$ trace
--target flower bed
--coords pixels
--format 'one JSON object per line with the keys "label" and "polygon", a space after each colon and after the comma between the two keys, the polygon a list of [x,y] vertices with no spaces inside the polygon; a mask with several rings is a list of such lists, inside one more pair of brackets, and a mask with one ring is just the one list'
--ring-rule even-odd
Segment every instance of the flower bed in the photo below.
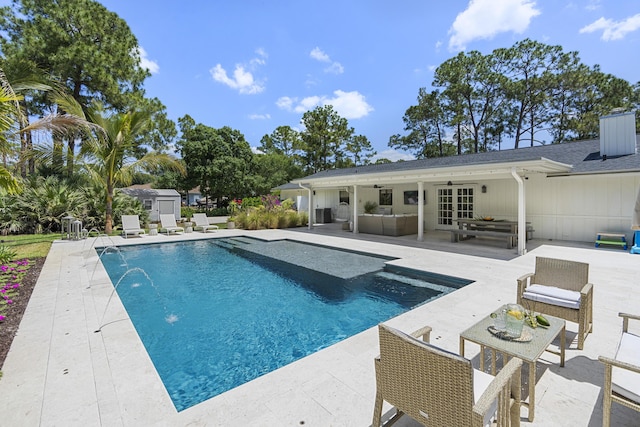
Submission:
{"label": "flower bed", "polygon": [[23,260],[15,262],[11,262],[0,266],[0,361],[0,369],[3,364],[30,298],[31,294],[36,283],[45,258],[40,258],[33,260]]}

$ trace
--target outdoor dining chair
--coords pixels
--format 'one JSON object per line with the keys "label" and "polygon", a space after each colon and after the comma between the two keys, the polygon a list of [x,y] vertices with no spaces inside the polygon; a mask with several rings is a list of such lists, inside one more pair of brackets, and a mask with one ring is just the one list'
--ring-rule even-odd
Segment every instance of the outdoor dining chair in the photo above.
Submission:
{"label": "outdoor dining chair", "polygon": [[396,413],[388,422],[392,423],[404,413],[425,426],[485,426],[495,422],[500,426],[520,426],[521,372],[522,360],[513,357],[496,376],[474,369],[468,359],[429,344],[430,327],[425,327],[409,335],[381,323],[379,327],[380,354],[375,360],[376,394],[373,418],[373,427],[381,426],[383,400],[396,407]]}

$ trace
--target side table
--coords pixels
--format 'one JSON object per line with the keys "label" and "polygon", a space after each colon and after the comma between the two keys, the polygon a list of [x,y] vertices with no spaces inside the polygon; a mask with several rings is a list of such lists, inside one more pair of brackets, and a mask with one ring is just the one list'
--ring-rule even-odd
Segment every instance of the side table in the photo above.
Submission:
{"label": "side table", "polygon": [[[496,352],[501,352],[503,359],[503,363],[507,363],[507,357],[517,357],[529,364],[529,374],[528,385],[529,391],[528,402],[522,402],[523,405],[528,407],[528,420],[533,421],[534,417],[535,395],[536,363],[539,357],[546,351],[560,356],[560,366],[563,367],[565,362],[565,328],[566,322],[562,319],[546,315],[545,316],[551,325],[547,328],[540,327],[533,329],[525,323],[524,329],[532,333],[533,337],[530,342],[520,342],[498,338],[488,331],[489,327],[493,325],[493,318],[487,316],[460,334],[460,355],[464,357],[465,341],[469,341],[480,345],[480,370],[484,371],[484,349],[490,349],[492,354],[492,374],[496,375]],[[560,348],[558,352],[548,349],[549,345],[559,336],[560,338]]]}

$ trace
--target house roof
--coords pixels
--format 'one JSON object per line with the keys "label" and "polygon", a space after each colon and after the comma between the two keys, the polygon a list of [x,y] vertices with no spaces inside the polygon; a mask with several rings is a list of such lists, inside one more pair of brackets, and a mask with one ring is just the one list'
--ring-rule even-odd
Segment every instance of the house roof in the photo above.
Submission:
{"label": "house roof", "polygon": [[316,186],[335,186],[348,184],[363,184],[382,181],[392,183],[413,182],[417,180],[432,181],[470,177],[501,178],[511,175],[513,170],[521,174],[543,173],[549,176],[555,175],[636,172],[640,171],[640,156],[637,149],[640,139],[640,134],[636,139],[636,150],[633,154],[603,157],[600,152],[600,140],[596,139],[532,147],[444,157],[354,167],[350,168],[326,170],[291,182],[295,184],[299,183]]}
{"label": "house roof", "polygon": [[135,187],[131,186],[133,187],[119,189],[123,192],[131,196],[136,197],[155,197],[159,196],[164,197],[180,197],[180,194],[174,189],[155,189]]}

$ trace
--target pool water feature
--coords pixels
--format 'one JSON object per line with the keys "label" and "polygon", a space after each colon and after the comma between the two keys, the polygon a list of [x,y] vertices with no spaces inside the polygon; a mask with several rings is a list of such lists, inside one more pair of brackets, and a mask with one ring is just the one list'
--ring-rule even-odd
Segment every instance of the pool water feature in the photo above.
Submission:
{"label": "pool water feature", "polygon": [[133,272],[124,277],[116,290],[176,408],[180,411],[338,342],[471,282],[464,279],[426,274],[407,269],[384,267],[389,258],[285,240],[270,242],[247,238],[234,238],[121,247],[119,253],[105,253],[101,259],[113,283],[118,283],[127,270],[141,268],[154,284]]}

